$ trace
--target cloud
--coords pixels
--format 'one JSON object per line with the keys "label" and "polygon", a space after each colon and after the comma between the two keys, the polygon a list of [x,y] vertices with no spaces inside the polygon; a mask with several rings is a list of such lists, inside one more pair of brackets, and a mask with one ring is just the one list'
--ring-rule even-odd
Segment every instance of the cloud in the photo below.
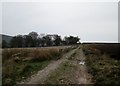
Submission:
{"label": "cloud", "polygon": [[21,34],[25,34],[30,32],[31,31],[35,31],[39,33],[55,33],[63,35],[77,35],[81,37],[83,41],[117,41],[118,34],[117,29],[118,31],[117,24],[118,15],[117,10],[117,3],[113,2],[89,2],[70,3],[65,2],[55,3],[56,2],[51,3],[43,2],[39,3],[35,2],[4,2],[3,5],[3,29],[3,33],[6,33],[12,35]]}

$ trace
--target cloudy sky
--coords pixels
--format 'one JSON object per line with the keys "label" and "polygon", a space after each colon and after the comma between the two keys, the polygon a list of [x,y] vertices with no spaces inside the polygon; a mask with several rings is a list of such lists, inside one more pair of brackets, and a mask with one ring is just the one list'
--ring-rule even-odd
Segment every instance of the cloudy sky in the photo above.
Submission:
{"label": "cloudy sky", "polygon": [[64,36],[67,35],[67,36],[71,35],[78,36],[80,37],[82,41],[96,41],[105,42],[103,41],[110,42],[117,42],[118,40],[118,3],[116,2],[2,2],[2,33],[5,34],[11,35],[13,36],[19,34],[23,34],[21,35],[27,34],[32,31],[34,31],[38,33],[42,33],[57,34]]}

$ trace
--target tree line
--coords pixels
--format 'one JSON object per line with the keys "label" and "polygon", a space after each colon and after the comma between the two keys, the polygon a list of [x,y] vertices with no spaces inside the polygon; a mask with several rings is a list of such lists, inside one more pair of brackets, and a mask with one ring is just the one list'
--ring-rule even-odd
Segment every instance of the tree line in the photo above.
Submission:
{"label": "tree line", "polygon": [[27,35],[19,35],[12,37],[11,41],[9,42],[11,43],[8,43],[4,40],[2,40],[2,48],[20,48],[24,47],[22,48],[27,47],[39,47],[54,46],[67,45],[71,45],[80,43],[80,38],[77,36],[78,37],[70,36],[67,37],[66,35],[63,39],[60,38],[62,37],[56,34],[54,35],[55,34],[51,35],[45,35],[41,36],[36,32],[31,32]]}

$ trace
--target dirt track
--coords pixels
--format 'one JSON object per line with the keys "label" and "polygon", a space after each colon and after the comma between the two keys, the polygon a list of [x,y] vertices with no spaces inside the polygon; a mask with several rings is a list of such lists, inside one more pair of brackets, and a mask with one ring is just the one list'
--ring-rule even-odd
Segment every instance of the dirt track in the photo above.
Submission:
{"label": "dirt track", "polygon": [[77,79],[77,83],[75,84],[90,84],[91,82],[91,76],[88,74],[87,69],[85,64],[79,64],[79,62],[85,62],[85,56],[81,48],[80,50],[79,47],[77,48],[73,50],[72,50],[66,54],[62,56],[62,58],[56,61],[51,62],[47,67],[42,70],[38,71],[38,73],[33,75],[24,81],[23,81],[20,83],[18,84],[39,84],[44,82],[44,80],[46,80],[48,76],[49,75],[56,69],[58,68],[61,63],[67,60],[69,59],[67,58],[70,58],[73,53],[76,52],[77,52],[77,56],[74,58],[78,59],[75,61],[75,65],[77,66],[76,75]]}
{"label": "dirt track", "polygon": [[[78,73],[78,84],[91,84],[91,76],[92,75],[88,74],[86,65],[84,64],[85,65],[82,64],[77,65],[79,66],[78,69],[77,73],[78,71],[77,75]],[[78,58],[80,62],[85,62],[85,56],[81,48],[78,52]]]}
{"label": "dirt track", "polygon": [[59,64],[60,64],[73,54],[76,49],[73,50],[66,54],[62,56],[62,58],[56,61],[51,62],[47,67],[42,70],[38,71],[38,73],[33,75],[29,78],[27,80],[23,81],[20,83],[18,84],[35,84],[42,83],[44,79],[46,79],[47,76],[59,66]]}

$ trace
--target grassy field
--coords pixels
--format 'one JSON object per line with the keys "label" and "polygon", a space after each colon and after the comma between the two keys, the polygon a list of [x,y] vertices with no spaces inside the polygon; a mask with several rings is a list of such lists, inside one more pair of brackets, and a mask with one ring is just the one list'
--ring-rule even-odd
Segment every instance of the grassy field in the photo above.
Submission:
{"label": "grassy field", "polygon": [[120,82],[120,58],[119,54],[120,48],[120,44],[84,44],[83,50],[87,58],[86,57],[86,62],[89,73],[93,75],[93,82],[98,86],[104,85],[115,86],[119,86]]}
{"label": "grassy field", "polygon": [[[44,68],[54,60],[55,61],[59,59],[66,53],[78,47],[78,46],[72,46],[74,47],[69,46],[65,47],[55,47],[37,48],[18,48],[6,49],[2,49],[2,63],[3,61],[2,68],[2,81],[3,85],[7,85],[12,86],[16,84],[16,82],[18,82],[27,78],[31,76],[31,75]],[[89,73],[93,76],[92,78],[92,82],[97,86],[106,85],[115,86],[119,86],[120,82],[120,55],[119,57],[120,45],[118,44],[83,44],[81,47],[83,50],[86,57],[86,65]],[[78,75],[75,75],[80,73],[75,73],[77,69],[80,66],[75,66],[79,63],[76,63],[78,57],[82,57],[79,54],[81,53],[77,51],[81,50],[78,48],[78,50],[72,53],[69,58],[65,59],[67,60],[61,64],[60,65],[56,70],[52,72],[48,78],[44,83],[49,84],[68,84],[73,83],[71,84],[77,83],[77,78],[73,77]]]}
{"label": "grassy field", "polygon": [[2,63],[3,61],[2,68],[2,81],[3,85],[7,85],[12,86],[16,84],[16,82],[18,82],[25,79],[38,71],[46,67],[52,60],[57,60],[61,58],[59,57],[63,56],[61,55],[69,51],[73,48],[75,47],[67,47],[61,48],[61,47],[59,48],[55,47],[53,48],[19,48],[7,49],[3,49],[2,52]]}

